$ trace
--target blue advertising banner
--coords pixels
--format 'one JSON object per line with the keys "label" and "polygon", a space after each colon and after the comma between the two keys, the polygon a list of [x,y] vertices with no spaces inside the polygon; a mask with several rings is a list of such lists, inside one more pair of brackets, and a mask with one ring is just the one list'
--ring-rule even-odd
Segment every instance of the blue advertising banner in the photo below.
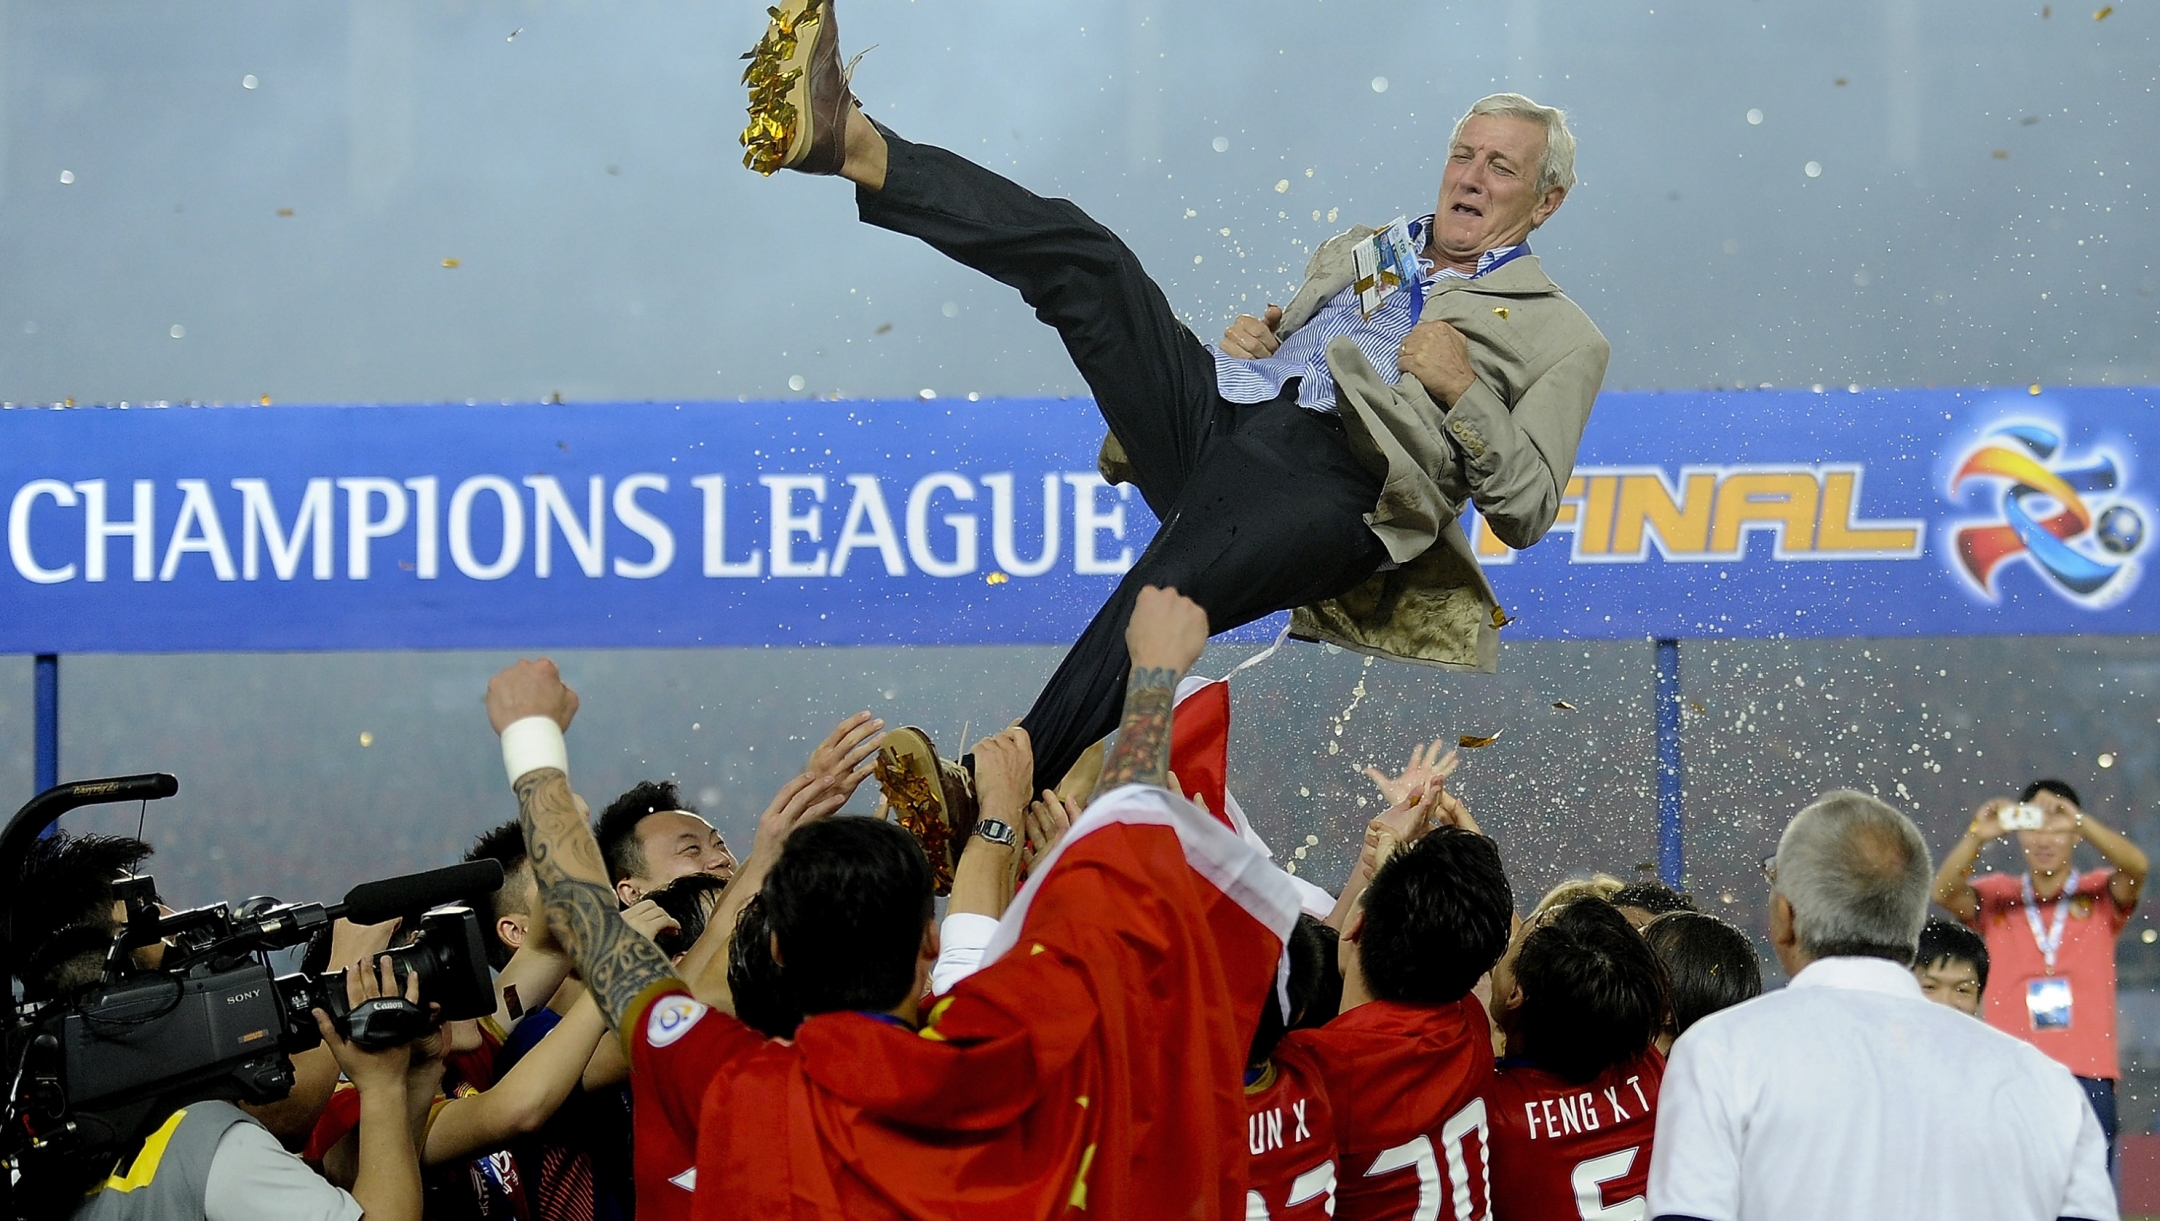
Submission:
{"label": "blue advertising banner", "polygon": [[[0,492],[8,506],[8,564],[0,570],[0,653],[1066,642],[1075,637],[1156,526],[1133,490],[1105,485],[1092,468],[1102,426],[1086,400],[917,401],[448,406],[46,408],[0,411]],[[2139,441],[2160,428],[2160,393],[2147,389],[1604,394],[1594,415],[1555,530],[1519,555],[1468,523],[1519,639],[2160,632],[2160,605],[2139,589],[2155,509]]]}

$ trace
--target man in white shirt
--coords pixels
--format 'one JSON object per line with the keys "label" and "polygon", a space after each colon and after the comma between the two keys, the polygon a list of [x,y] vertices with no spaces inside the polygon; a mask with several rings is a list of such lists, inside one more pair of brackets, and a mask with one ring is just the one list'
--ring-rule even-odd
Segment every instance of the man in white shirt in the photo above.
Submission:
{"label": "man in white shirt", "polygon": [[1911,821],[1879,800],[1848,790],[1828,793],[1793,817],[1771,862],[1771,941],[1792,982],[1788,987],[1705,1018],[1675,1044],[1663,1085],[1648,1191],[1649,1215],[1662,1221],[1783,1221],[1788,1218],[2010,1219],[2061,1218],[2112,1221],[2118,1216],[2097,1121],[2070,1073],[2032,1048],[1925,998],[1909,969],[1926,914],[1931,872],[1927,848]]}

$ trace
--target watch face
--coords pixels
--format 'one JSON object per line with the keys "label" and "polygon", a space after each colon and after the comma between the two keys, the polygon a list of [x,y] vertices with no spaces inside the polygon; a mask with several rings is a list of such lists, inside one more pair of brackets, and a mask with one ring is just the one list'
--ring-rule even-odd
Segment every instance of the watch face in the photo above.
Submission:
{"label": "watch face", "polygon": [[1003,845],[1010,845],[1015,839],[1014,829],[1008,824],[993,817],[979,820],[974,831],[976,835],[991,842]]}

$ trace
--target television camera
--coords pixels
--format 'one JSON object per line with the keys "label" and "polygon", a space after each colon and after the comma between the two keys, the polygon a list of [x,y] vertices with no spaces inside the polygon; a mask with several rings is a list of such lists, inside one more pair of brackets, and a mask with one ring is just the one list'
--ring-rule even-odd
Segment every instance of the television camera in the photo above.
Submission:
{"label": "television camera", "polygon": [[[356,886],[339,903],[284,903],[266,897],[165,914],[148,876],[119,880],[113,891],[124,911],[105,949],[105,969],[95,985],[43,999],[27,968],[39,946],[18,945],[12,909],[0,910],[0,1038],[8,1087],[0,1118],[0,1217],[62,1215],[176,1108],[214,1098],[257,1104],[283,1099],[295,1083],[290,1056],[321,1043],[311,1010],[324,1009],[341,1034],[364,1047],[392,1047],[424,1034],[435,1019],[479,1018],[497,1010],[481,919],[462,902],[498,890],[504,877],[497,862],[481,861]],[[271,952],[308,945],[325,958],[330,927],[340,917],[362,925],[403,918],[409,938],[388,952],[400,981],[418,975],[420,1002],[389,996],[349,1008],[342,972],[275,973]],[[67,811],[87,805],[168,798],[179,791],[175,776],[149,774],[62,784],[31,799],[0,833],[0,878],[13,882],[39,836]],[[138,951],[163,944],[162,962],[140,967]]]}

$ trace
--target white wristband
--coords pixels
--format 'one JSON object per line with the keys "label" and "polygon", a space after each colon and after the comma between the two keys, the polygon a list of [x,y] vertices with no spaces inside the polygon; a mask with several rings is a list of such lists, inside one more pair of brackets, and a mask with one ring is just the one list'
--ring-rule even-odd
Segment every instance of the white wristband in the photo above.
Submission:
{"label": "white wristband", "polygon": [[504,764],[510,783],[514,786],[523,775],[537,769],[552,768],[568,774],[567,749],[561,728],[550,716],[536,715],[518,719],[501,732],[501,744]]}

